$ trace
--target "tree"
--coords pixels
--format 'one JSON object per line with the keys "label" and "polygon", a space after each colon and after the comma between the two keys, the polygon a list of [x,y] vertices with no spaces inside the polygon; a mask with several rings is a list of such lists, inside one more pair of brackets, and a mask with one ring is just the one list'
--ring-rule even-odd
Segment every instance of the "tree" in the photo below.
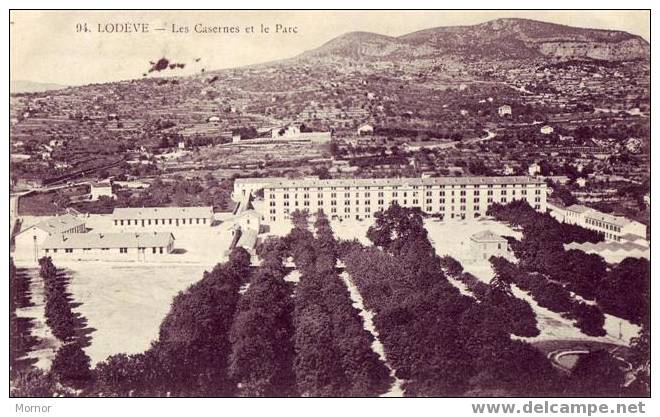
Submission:
{"label": "tree", "polygon": [[595,350],[579,357],[576,364],[571,373],[570,380],[572,393],[582,396],[618,396],[621,394],[625,376],[621,368],[621,362],[605,350]]}
{"label": "tree", "polygon": [[79,343],[70,343],[64,345],[59,348],[52,362],[51,371],[61,383],[72,386],[76,388],[81,388],[87,385],[91,379],[90,362],[90,358],[86,355]]}
{"label": "tree", "polygon": [[626,258],[610,270],[597,292],[596,299],[605,312],[631,321],[636,324],[641,324],[643,320],[648,314],[650,299],[650,263],[647,259],[635,258]]}

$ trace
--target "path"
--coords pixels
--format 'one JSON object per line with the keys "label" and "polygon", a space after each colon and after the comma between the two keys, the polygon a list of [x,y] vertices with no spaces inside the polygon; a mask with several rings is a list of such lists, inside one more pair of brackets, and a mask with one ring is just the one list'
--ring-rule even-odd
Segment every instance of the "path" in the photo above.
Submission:
{"label": "path", "polygon": [[370,332],[374,338],[371,348],[379,357],[383,362],[389,371],[393,379],[393,382],[388,392],[380,396],[384,397],[404,397],[404,390],[402,387],[403,381],[396,377],[396,373],[394,369],[387,360],[384,348],[379,338],[379,335],[373,323],[373,313],[365,309],[362,297],[354,283],[352,281],[347,272],[343,271],[339,275],[349,290],[350,297],[353,302],[353,306],[360,311],[359,315],[363,318],[364,329]]}
{"label": "path", "polygon": [[57,350],[62,342],[55,338],[45,320],[44,290],[43,281],[37,268],[26,269],[21,271],[30,277],[30,286],[29,295],[31,303],[29,307],[20,308],[16,310],[17,317],[32,319],[31,335],[36,338],[37,343],[31,351],[25,357],[29,359],[36,359],[35,367],[46,371],[50,369],[51,364]]}

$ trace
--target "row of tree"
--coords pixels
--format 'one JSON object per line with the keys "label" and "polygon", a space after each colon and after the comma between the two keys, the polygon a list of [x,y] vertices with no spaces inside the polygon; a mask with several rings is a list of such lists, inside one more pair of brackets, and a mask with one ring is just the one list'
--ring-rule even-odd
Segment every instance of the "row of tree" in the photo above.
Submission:
{"label": "row of tree", "polygon": [[377,247],[364,247],[356,242],[344,244],[341,253],[347,270],[359,289],[367,308],[375,314],[374,322],[388,358],[399,378],[406,381],[404,387],[407,396],[485,395],[542,395],[557,389],[557,375],[549,361],[542,353],[526,342],[511,339],[510,326],[500,318],[503,313],[489,302],[478,302],[474,298],[461,295],[458,289],[447,281],[442,269],[443,264],[430,243],[419,211],[392,205],[389,209],[376,215],[376,223],[366,234]]}
{"label": "row of tree", "polygon": [[586,303],[582,301],[573,299],[569,291],[559,284],[549,280],[542,274],[524,271],[514,264],[502,257],[491,257],[490,261],[495,273],[496,279],[509,285],[514,284],[522,290],[527,292],[540,306],[561,314],[565,317],[576,321],[575,325],[584,333],[591,336],[603,336],[607,333],[603,328],[605,318],[600,308],[596,305]]}
{"label": "row of tree", "polygon": [[70,295],[67,291],[68,279],[64,273],[56,268],[50,257],[39,258],[40,275],[43,280],[45,304],[44,312],[46,323],[50,328],[53,335],[62,342],[52,362],[49,377],[56,381],[78,389],[86,387],[91,379],[90,359],[83,350],[82,341],[78,335],[79,324],[83,321],[72,311]]}
{"label": "row of tree", "polygon": [[523,337],[534,337],[540,334],[537,324],[536,315],[528,302],[514,296],[511,287],[511,282],[503,280],[497,273],[488,285],[469,273],[464,272],[460,263],[453,258],[446,256],[441,258],[443,269],[446,274],[463,283],[479,302],[488,304],[506,325],[507,330],[512,334]]}
{"label": "row of tree", "polygon": [[[602,241],[602,235],[575,225],[560,223],[547,214],[538,213],[525,202],[518,201],[503,205],[495,204],[489,208],[488,214],[523,229],[523,238],[519,241],[512,239],[509,244],[519,260],[520,270],[544,274],[550,281],[561,284],[571,291],[588,300],[595,300],[605,312],[631,321],[636,324],[642,324],[649,316],[650,296],[650,262],[642,258],[627,258],[611,268],[599,255],[585,253],[579,250],[564,250],[563,244],[573,242],[594,242]],[[560,297],[554,302],[562,302]]]}
{"label": "row of tree", "polygon": [[316,237],[308,230],[306,215],[297,212],[294,216],[295,226],[287,239],[293,259],[300,273],[300,279],[295,292],[294,322],[295,326],[294,342],[296,353],[294,368],[299,392],[301,396],[339,396],[343,397],[360,396],[375,396],[386,392],[392,381],[387,368],[371,348],[373,336],[365,329],[358,310],[354,308],[347,288],[337,273],[335,266],[337,261],[336,244],[331,227],[326,216],[319,212],[315,221]]}

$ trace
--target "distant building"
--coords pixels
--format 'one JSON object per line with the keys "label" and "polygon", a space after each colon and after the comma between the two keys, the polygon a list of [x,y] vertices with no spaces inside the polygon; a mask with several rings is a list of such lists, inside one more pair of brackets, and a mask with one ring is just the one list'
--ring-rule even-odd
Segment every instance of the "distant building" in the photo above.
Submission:
{"label": "distant building", "polygon": [[416,207],[429,214],[433,214],[442,219],[457,219],[476,218],[484,216],[492,203],[504,204],[517,200],[525,200],[538,211],[545,212],[547,185],[541,180],[524,176],[479,177],[457,177],[409,178],[347,179],[307,179],[251,178],[235,179],[232,197],[237,201],[249,193],[263,192],[262,220],[266,222],[288,221],[291,213],[297,209],[315,213],[320,209],[332,219],[350,219],[359,220],[372,218],[375,213],[386,209],[395,202],[404,207]]}
{"label": "distant building", "polygon": [[186,147],[185,141],[179,141],[177,145],[179,149],[185,149]]}
{"label": "distant building", "polygon": [[540,174],[541,170],[541,168],[539,164],[537,163],[532,163],[528,168],[528,173],[530,176],[534,176]]}
{"label": "distant building", "polygon": [[584,188],[586,185],[587,179],[583,177],[578,177],[575,182],[580,188]]}
{"label": "distant building", "polygon": [[104,196],[110,198],[114,199],[115,197],[113,192],[111,183],[107,182],[108,183],[90,183],[90,201],[97,201],[99,198]]}
{"label": "distant building", "polygon": [[146,233],[101,233],[65,234],[49,236],[42,244],[42,256],[49,256],[55,259],[84,260],[145,261],[173,252],[174,234],[167,232],[148,232]]}
{"label": "distant building", "polygon": [[207,118],[207,122],[212,123],[219,122],[220,120],[221,119],[217,116],[211,116]]}
{"label": "distant building", "polygon": [[374,133],[374,129],[372,125],[368,124],[364,124],[360,126],[359,126],[357,130],[357,134],[361,136],[367,135],[371,135]]}
{"label": "distant building", "polygon": [[232,135],[232,143],[239,143],[241,140],[241,134],[239,133],[237,133]]}
{"label": "distant building", "polygon": [[498,108],[498,115],[501,117],[507,116],[508,115],[512,115],[512,110],[510,106],[508,105],[503,105]]}
{"label": "distant building", "polygon": [[646,239],[646,226],[641,223],[622,216],[616,216],[598,211],[592,208],[580,205],[572,205],[565,208],[565,223],[575,224],[590,230],[594,230],[603,234],[606,240],[621,242],[630,240],[630,236],[626,238],[624,236],[629,235],[641,238]]}
{"label": "distant building", "polygon": [[546,135],[550,134],[554,132],[554,128],[548,125],[544,125],[544,126],[540,128],[540,133]]}
{"label": "distant building", "polygon": [[51,236],[58,236],[64,234],[69,234],[86,233],[85,221],[81,218],[67,214],[68,215],[56,216],[48,219],[28,227],[18,233],[14,238],[15,245],[14,258],[19,259],[32,260],[36,261],[41,255],[41,251],[44,241]]}
{"label": "distant building", "polygon": [[504,257],[508,257],[509,255],[508,241],[503,237],[495,234],[489,230],[487,230],[476,233],[469,238],[470,251],[475,260],[488,260],[491,256]]}
{"label": "distant building", "polygon": [[331,141],[331,132],[303,132],[301,129],[302,125],[298,124],[294,124],[281,127],[273,128],[271,131],[271,139],[284,140],[300,141],[298,140],[310,141],[316,143],[323,143]]}
{"label": "distant building", "polygon": [[157,207],[135,208],[115,208],[112,215],[112,219],[114,227],[129,229],[146,229],[169,230],[175,227],[187,227],[210,226],[213,220],[213,207],[207,206],[201,207]]}

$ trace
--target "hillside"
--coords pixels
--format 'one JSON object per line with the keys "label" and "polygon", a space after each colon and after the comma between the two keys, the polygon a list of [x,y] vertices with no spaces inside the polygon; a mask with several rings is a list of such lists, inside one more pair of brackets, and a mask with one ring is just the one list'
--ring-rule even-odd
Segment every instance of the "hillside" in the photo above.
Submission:
{"label": "hillside", "polygon": [[300,58],[316,58],[329,56],[355,59],[366,58],[385,60],[393,60],[403,58],[437,58],[445,56],[459,57],[468,60],[479,59],[504,60],[548,57],[562,59],[580,59],[623,60],[647,59],[650,52],[650,45],[640,37],[625,32],[579,28],[525,19],[499,19],[480,24],[467,26],[438,27],[415,32],[398,37],[391,37],[365,32],[351,32],[338,37],[313,50],[305,52]]}

